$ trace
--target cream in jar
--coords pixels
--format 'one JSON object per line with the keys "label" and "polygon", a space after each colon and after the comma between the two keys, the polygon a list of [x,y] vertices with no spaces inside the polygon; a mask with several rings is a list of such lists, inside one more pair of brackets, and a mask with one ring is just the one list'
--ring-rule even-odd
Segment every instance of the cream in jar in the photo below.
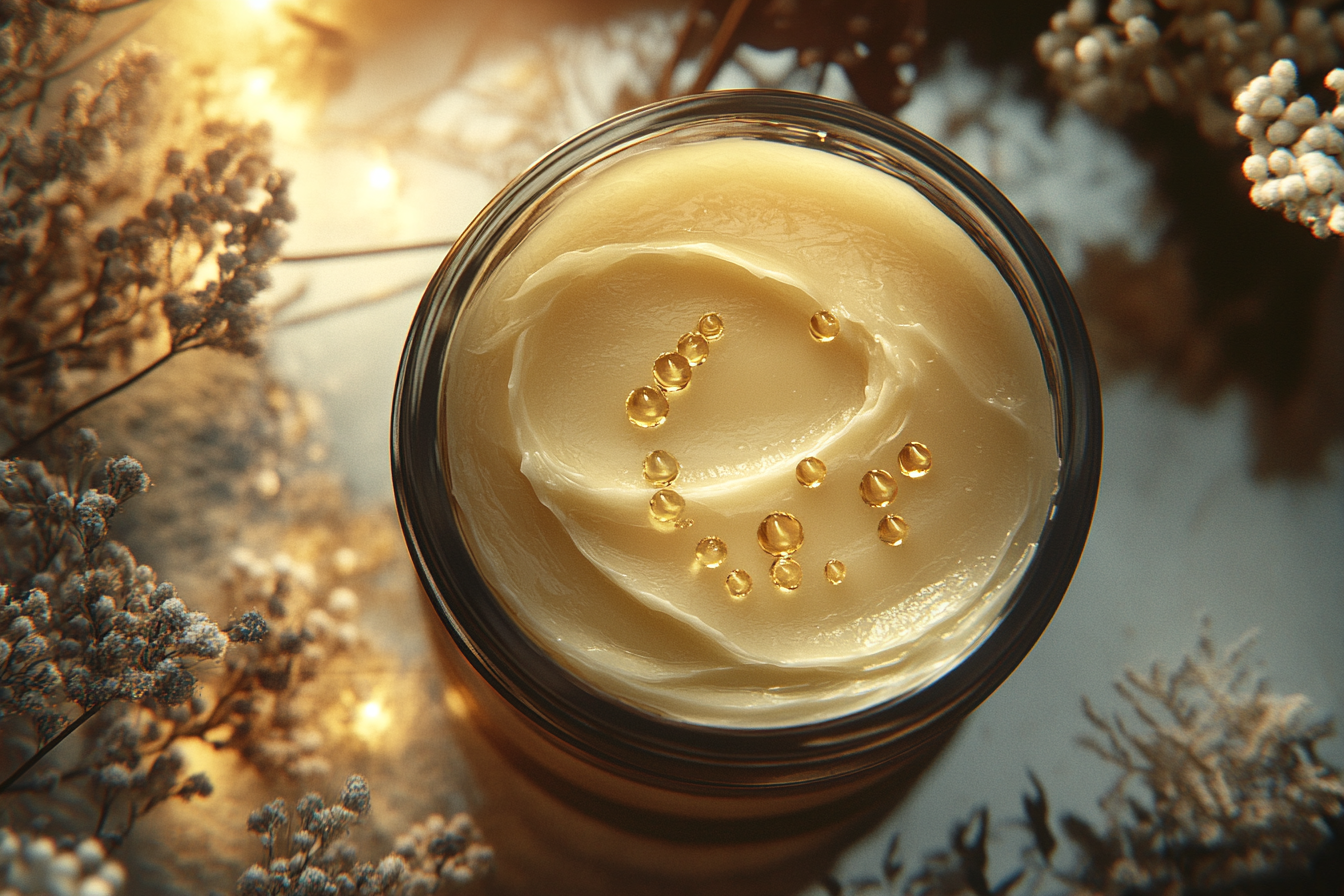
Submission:
{"label": "cream in jar", "polygon": [[996,623],[1040,536],[1060,474],[1051,397],[1031,328],[1012,289],[977,245],[913,187],[859,162],[790,144],[729,138],[644,150],[580,176],[480,285],[455,322],[443,392],[444,453],[459,524],[479,571],[516,621],[544,650],[590,686],[651,713],[704,726],[781,727],[833,719],[908,693],[936,678],[970,652]]}

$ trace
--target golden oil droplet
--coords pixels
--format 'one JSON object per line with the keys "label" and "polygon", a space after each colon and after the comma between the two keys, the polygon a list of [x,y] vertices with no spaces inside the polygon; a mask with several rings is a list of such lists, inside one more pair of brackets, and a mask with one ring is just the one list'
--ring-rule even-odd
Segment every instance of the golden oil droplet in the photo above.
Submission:
{"label": "golden oil droplet", "polygon": [[810,334],[816,342],[827,343],[833,341],[840,333],[840,321],[832,312],[821,310],[813,314],[809,323]]}
{"label": "golden oil droplet", "polygon": [[772,581],[778,588],[788,591],[796,590],[801,584],[803,572],[801,565],[790,557],[782,557],[772,564],[770,572]]}
{"label": "golden oil droplet", "polygon": [[676,529],[681,530],[692,528],[694,525],[694,520],[689,518],[676,520],[675,527]]}
{"label": "golden oil droplet", "polygon": [[720,315],[716,313],[707,313],[701,317],[697,325],[697,331],[708,341],[717,341],[724,334],[724,324]]}
{"label": "golden oil droplet", "polygon": [[893,477],[884,470],[879,469],[867,471],[863,476],[859,486],[860,497],[870,506],[875,507],[884,507],[890,504],[897,494],[897,484]]}
{"label": "golden oil droplet", "polygon": [[783,512],[775,512],[766,516],[759,525],[757,534],[759,546],[767,553],[777,557],[789,556],[799,550],[803,543],[804,537],[803,528],[799,520],[791,514]]}
{"label": "golden oil droplet", "polygon": [[825,564],[825,575],[827,579],[831,584],[836,585],[840,584],[844,579],[846,574],[846,566],[841,560],[832,559]]}
{"label": "golden oil droplet", "polygon": [[734,569],[726,575],[725,585],[728,592],[734,599],[742,599],[752,590],[752,581],[750,575],[743,569]]}
{"label": "golden oil droplet", "polygon": [[670,489],[663,488],[654,493],[650,501],[650,512],[654,519],[660,522],[676,522],[685,508],[685,499],[676,492]]}
{"label": "golden oil droplet", "polygon": [[900,545],[908,534],[909,530],[908,525],[900,515],[891,514],[884,517],[878,524],[878,537],[887,544],[894,546]]}
{"label": "golden oil droplet", "polygon": [[709,357],[709,347],[707,339],[698,332],[685,333],[677,342],[677,352],[684,356],[692,367],[702,365]]}
{"label": "golden oil droplet", "polygon": [[728,553],[727,546],[723,540],[715,536],[708,536],[700,540],[696,545],[695,554],[697,562],[701,565],[708,568],[716,568],[726,561]]}
{"label": "golden oil droplet", "polygon": [[684,389],[690,382],[692,370],[690,362],[680,353],[673,352],[660,355],[653,363],[653,373],[656,383],[666,392],[675,392]]}
{"label": "golden oil droplet", "polygon": [[658,388],[643,386],[632,391],[626,399],[626,412],[631,423],[642,428],[651,428],[659,426],[666,421],[669,410],[669,406],[666,398]]}
{"label": "golden oil droplet", "polygon": [[671,453],[663,450],[655,450],[646,456],[643,463],[643,478],[652,485],[660,486],[666,486],[674,482],[680,472],[679,463]]}
{"label": "golden oil droplet", "polygon": [[919,442],[909,442],[901,450],[898,457],[898,461],[901,473],[909,478],[919,478],[927,474],[931,467],[931,454],[927,446]]}
{"label": "golden oil droplet", "polygon": [[801,460],[797,465],[795,471],[797,480],[804,488],[817,488],[825,478],[827,471],[825,463],[818,458],[810,456]]}

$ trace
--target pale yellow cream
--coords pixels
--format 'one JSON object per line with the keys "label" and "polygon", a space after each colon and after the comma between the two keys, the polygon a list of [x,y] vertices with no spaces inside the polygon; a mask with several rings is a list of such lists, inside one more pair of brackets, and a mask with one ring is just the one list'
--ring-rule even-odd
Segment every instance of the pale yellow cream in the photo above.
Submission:
{"label": "pale yellow cream", "polygon": [[[907,693],[953,666],[994,624],[1036,545],[1059,473],[1051,405],[1039,352],[1016,298],[996,269],[965,233],[913,189],[858,163],[807,148],[726,138],[645,152],[613,163],[575,183],[480,287],[455,325],[445,386],[446,454],[458,516],[480,569],[519,624],[562,664],[597,688],[655,713],[702,724],[741,727],[785,726],[831,718]],[[651,365],[707,312],[720,313],[726,327],[685,390],[669,395],[665,424],[642,430],[628,421],[624,401],[633,388],[654,385]],[[775,510],[792,513],[804,526],[801,587],[788,593],[770,583],[770,557],[757,545],[756,526]],[[682,471],[671,487],[686,501],[683,529],[652,521],[642,461],[655,448],[674,454]],[[859,481],[872,468],[892,472],[900,491],[890,506],[877,510],[860,500]],[[896,455],[909,440],[929,446],[933,470],[918,480],[900,475]],[[706,535],[724,540],[728,561],[714,570],[696,564],[695,546]],[[909,535],[895,548],[878,540],[878,521],[894,511],[909,524]],[[825,461],[827,476],[818,488],[801,488],[794,467],[807,455]],[[840,337],[821,344],[808,331],[817,310],[830,310],[840,320]],[[730,597],[724,578],[740,567],[754,582],[744,599]],[[842,584],[829,583],[823,569],[834,558],[846,567]]]}

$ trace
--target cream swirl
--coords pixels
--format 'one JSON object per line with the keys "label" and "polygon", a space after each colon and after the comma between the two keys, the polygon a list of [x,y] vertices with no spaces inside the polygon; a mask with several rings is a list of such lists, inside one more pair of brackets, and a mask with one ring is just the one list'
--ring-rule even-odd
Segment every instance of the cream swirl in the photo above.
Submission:
{"label": "cream swirl", "polygon": [[[562,663],[600,689],[658,713],[709,724],[752,727],[793,724],[835,716],[905,692],[941,673],[992,627],[1037,538],[1054,488],[1058,464],[1041,361],[1011,290],[969,238],[910,188],[856,163],[795,147],[722,140],[650,152],[613,165],[570,193],[497,269],[459,319],[446,383],[447,453],[460,518],[481,570],[522,626]],[[623,401],[632,388],[653,383],[650,364],[709,310],[721,314],[726,329],[684,391],[670,395],[667,423],[643,430],[626,421]],[[764,515],[791,512],[804,526],[801,587],[787,593],[774,587],[754,532]],[[897,453],[911,439],[930,446],[935,470],[922,480],[903,479],[891,508],[872,509],[859,498],[858,482],[867,469],[897,470]],[[681,464],[675,487],[693,524],[680,529],[651,521],[641,459],[654,448],[669,451]],[[712,534],[728,545],[727,563],[712,570],[695,563],[695,543]],[[805,456],[821,457],[829,471],[820,488],[804,490],[794,478],[795,465]],[[894,549],[876,537],[877,521],[892,511],[906,519],[911,534]],[[838,316],[841,336],[823,345],[810,337],[807,321],[820,308]],[[743,600],[728,596],[723,577],[732,568],[747,569],[756,585]],[[840,585],[828,583],[822,568],[836,558],[848,571]]]}

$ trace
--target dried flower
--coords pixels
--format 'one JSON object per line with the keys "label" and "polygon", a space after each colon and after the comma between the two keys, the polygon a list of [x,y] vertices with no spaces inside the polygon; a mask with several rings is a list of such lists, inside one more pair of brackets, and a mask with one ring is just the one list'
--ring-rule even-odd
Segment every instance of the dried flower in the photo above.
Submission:
{"label": "dried flower", "polygon": [[[1315,743],[1332,732],[1332,725],[1308,719],[1306,698],[1273,694],[1263,679],[1252,679],[1248,656],[1253,643],[1249,636],[1220,655],[1205,628],[1196,651],[1171,672],[1156,664],[1144,675],[1130,670],[1115,687],[1134,717],[1103,718],[1084,700],[1084,711],[1097,733],[1080,741],[1120,771],[1118,778],[1100,801],[1107,820],[1103,831],[1067,813],[1059,822],[1072,847],[1069,864],[1054,865],[1057,841],[1043,785],[1031,774],[1034,792],[1023,796],[1026,823],[1019,827],[1030,834],[1022,866],[995,880],[989,875],[990,816],[983,807],[953,829],[948,849],[931,854],[900,890],[907,896],[983,896],[1051,892],[1048,883],[1080,896],[1157,896],[1174,893],[1246,893],[1305,892],[1317,852],[1332,838],[1337,850],[1344,830],[1344,779],[1316,757]],[[827,888],[836,896],[875,889],[893,893],[903,868],[893,857],[898,844],[893,839],[882,882],[862,881],[846,886],[830,880]]]}
{"label": "dried flower", "polygon": [[1344,780],[1316,757],[1315,743],[1332,733],[1332,724],[1310,719],[1305,696],[1272,694],[1263,679],[1252,680],[1247,656],[1254,643],[1249,636],[1220,655],[1206,631],[1200,637],[1196,653],[1170,672],[1156,664],[1144,675],[1130,670],[1116,687],[1139,721],[1138,728],[1120,716],[1105,720],[1085,702],[1084,711],[1099,733],[1081,742],[1120,770],[1120,777],[1101,801],[1110,822],[1106,831],[1092,832],[1076,818],[1066,831],[1072,839],[1104,844],[1105,849],[1092,849],[1085,878],[1102,880],[1106,892],[1120,892],[1137,883],[1156,892],[1175,883],[1194,889],[1218,889],[1263,873],[1300,870],[1330,834],[1327,822],[1344,814]]}
{"label": "dried flower", "polygon": [[394,854],[405,862],[408,892],[434,893],[442,884],[457,885],[465,884],[489,872],[494,862],[493,849],[483,842],[481,833],[471,818],[464,813],[459,813],[446,820],[441,815],[431,815],[397,840]]}
{"label": "dried flower", "polygon": [[0,674],[0,728],[30,727],[38,750],[65,728],[67,703],[88,714],[116,699],[170,705],[188,700],[196,685],[191,662],[220,657],[227,640],[205,614],[189,611],[167,583],[157,584],[153,570],[137,564],[127,548],[107,539],[107,526],[122,503],[149,485],[139,463],[127,457],[107,461],[99,471],[90,450],[97,437],[85,430],[67,452],[71,470],[57,476],[37,461],[0,461],[0,521],[7,542],[0,564],[0,651],[8,658]]}
{"label": "dried flower", "polygon": [[[101,85],[73,87],[53,125],[42,133],[25,125],[5,131],[0,159],[4,175],[0,196],[0,330],[0,423],[10,455],[28,453],[41,438],[93,404],[129,384],[181,352],[206,346],[255,355],[260,318],[251,300],[270,284],[266,267],[274,261],[294,213],[287,177],[271,167],[268,128],[203,121],[183,146],[161,155],[160,116],[166,62],[148,49],[123,52],[104,68]],[[126,217],[123,211],[127,196],[139,197],[142,213]],[[115,213],[121,223],[104,223]]]}
{"label": "dried flower", "polygon": [[431,896],[470,882],[489,872],[493,864],[493,850],[481,840],[481,833],[469,817],[461,813],[448,821],[434,814],[399,839],[396,850],[375,863],[359,862],[345,838],[352,826],[369,813],[371,800],[366,780],[354,774],[347,781],[337,805],[327,806],[320,796],[312,792],[299,800],[291,815],[284,800],[277,799],[253,812],[248,818],[247,829],[257,835],[266,851],[266,863],[251,866],[236,882],[239,896],[277,896],[283,894],[359,894],[363,896]]}
{"label": "dried flower", "polygon": [[219,748],[233,749],[263,770],[281,771],[294,777],[309,778],[327,774],[331,766],[319,755],[325,739],[315,726],[303,687],[315,679],[328,659],[362,642],[360,633],[350,617],[358,603],[352,590],[343,586],[333,589],[325,609],[317,604],[313,573],[280,554],[267,561],[242,548],[234,552],[231,574],[223,586],[236,602],[258,606],[262,609],[247,611],[227,629],[227,638],[235,645],[226,658],[221,677],[186,718],[172,722],[176,737],[204,737]]}
{"label": "dried flower", "polygon": [[56,73],[69,53],[86,39],[95,25],[100,12],[96,3],[84,0],[60,3],[18,2],[8,0],[3,5],[3,14],[0,18],[0,113],[11,112],[40,98],[47,79]]}

